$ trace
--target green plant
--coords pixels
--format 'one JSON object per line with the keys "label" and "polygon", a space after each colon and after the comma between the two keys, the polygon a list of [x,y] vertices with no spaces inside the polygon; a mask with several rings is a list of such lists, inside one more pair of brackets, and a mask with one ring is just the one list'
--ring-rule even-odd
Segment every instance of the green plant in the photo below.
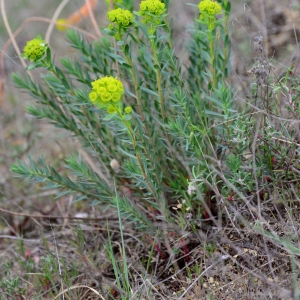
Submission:
{"label": "green plant", "polygon": [[[5,292],[2,297],[38,299],[85,298],[91,290],[102,299],[162,299],[191,297],[216,299],[231,296],[233,285],[239,286],[236,290],[256,290],[258,285],[264,287],[265,294],[282,289],[282,295],[276,292],[277,297],[298,297],[299,275],[298,249],[300,149],[299,136],[299,78],[296,64],[287,66],[284,71],[277,72],[276,54],[270,60],[263,47],[273,43],[247,33],[249,48],[247,55],[256,51],[248,74],[231,71],[231,62],[238,56],[244,61],[246,51],[238,55],[231,56],[230,41],[239,30],[229,19],[231,6],[228,0],[203,0],[193,7],[198,17],[188,25],[187,55],[184,59],[178,51],[178,34],[174,33],[167,0],[142,0],[137,11],[133,11],[133,0],[107,0],[109,25],[102,29],[102,37],[96,40],[70,29],[66,34],[69,45],[73,48],[67,56],[59,59],[60,51],[47,44],[40,35],[26,44],[22,57],[28,60],[28,75],[13,74],[16,86],[37,100],[27,106],[27,112],[39,119],[45,119],[76,140],[76,148],[62,160],[60,156],[54,163],[48,156],[39,158],[32,150],[28,158],[10,166],[15,175],[46,189],[52,189],[58,206],[69,196],[75,203],[67,217],[49,215],[51,235],[43,232],[50,229],[43,221],[49,216],[31,216],[40,227],[42,240],[28,236],[27,229],[17,219],[7,223],[19,235],[11,239],[19,241],[19,246],[4,255],[14,257],[16,252],[21,253],[19,258],[1,266],[0,290]],[[73,217],[74,210],[88,209],[89,204],[93,214],[108,217],[107,226],[100,225],[94,215],[90,220]],[[24,190],[18,183],[4,197],[6,203],[17,193],[23,196]],[[18,144],[14,145],[14,156],[21,157],[33,147],[29,140],[25,150]],[[31,237],[38,244],[33,255],[28,248]],[[69,18],[59,21],[61,30],[71,23]],[[216,279],[217,284],[206,284],[209,278]],[[111,211],[116,217],[117,223],[109,219]],[[33,131],[30,127],[22,136],[27,137]],[[8,119],[10,123],[18,115],[14,112]],[[64,218],[65,222],[52,225],[54,221]],[[249,278],[249,284],[243,286],[243,280]],[[25,203],[31,205],[31,198],[27,197]],[[277,279],[282,275],[284,283]],[[71,233],[66,239],[65,232]]]}
{"label": "green plant", "polygon": [[9,297],[15,298],[18,297],[22,297],[23,293],[24,295],[26,290],[22,285],[22,282],[19,277],[13,277],[11,270],[11,269],[13,265],[13,261],[8,262],[8,261],[1,263],[1,269],[3,269],[5,277],[2,277],[0,283],[0,289],[1,293],[0,295],[0,299],[6,299]]}
{"label": "green plant", "polygon": [[16,299],[16,297],[17,297],[21,298],[24,293],[25,295],[25,289],[20,286],[20,278],[18,277],[14,277],[16,278],[4,278],[4,279],[0,281],[0,288],[1,294],[0,299],[7,299],[7,297],[10,297]]}
{"label": "green plant", "polygon": [[[59,173],[40,159],[36,163],[31,157],[28,163],[20,162],[12,166],[12,172],[33,182],[43,182],[46,188],[62,188],[57,197],[71,193],[78,194],[76,201],[88,199],[93,205],[100,204],[117,208],[114,184],[123,199],[119,209],[141,228],[151,230],[152,222],[126,195],[122,194],[122,187],[126,186],[135,198],[143,202],[145,207],[159,211],[159,218],[168,222],[174,222],[173,212],[169,209],[180,199],[191,201],[186,191],[188,178],[192,176],[190,165],[209,177],[209,166],[205,161],[199,164],[209,153],[216,153],[216,148],[224,139],[224,126],[212,127],[214,116],[225,122],[237,114],[232,108],[234,99],[229,86],[216,84],[221,79],[226,78],[227,74],[229,46],[227,32],[224,26],[230,10],[230,3],[226,1],[221,5],[226,18],[205,17],[207,12],[203,10],[200,18],[192,32],[192,40],[190,48],[190,60],[199,70],[190,68],[187,77],[181,70],[180,63],[172,48],[172,36],[166,17],[165,5],[157,0],[154,5],[142,0],[139,12],[134,13],[141,19],[130,17],[130,11],[119,9],[109,12],[108,16],[114,23],[104,30],[107,34],[101,41],[88,44],[80,34],[72,30],[68,31],[67,37],[71,46],[81,52],[80,62],[65,58],[61,59],[62,68],[55,65],[52,58],[50,48],[43,44],[45,48],[43,56],[38,55],[26,69],[44,68],[47,72],[42,75],[42,84],[35,82],[28,76],[13,75],[14,83],[37,99],[38,105],[29,105],[26,111],[38,118],[46,118],[56,125],[69,131],[79,138],[83,145],[94,157],[96,168],[89,166],[78,155],[73,154],[65,160],[66,166],[71,172],[68,177]],[[122,166],[116,173],[110,164],[114,159]],[[109,34],[117,39],[117,48],[112,47]],[[194,79],[196,70],[201,84],[196,86]],[[192,201],[191,211],[200,204]],[[115,90],[120,83],[120,93],[118,98]],[[124,23],[123,14],[131,20]],[[222,13],[219,5],[214,13]],[[209,178],[211,185],[215,179]],[[24,56],[30,57],[25,50]],[[230,128],[225,132],[230,135]]]}
{"label": "green plant", "polygon": [[[201,1],[199,18],[188,28],[190,38],[187,49],[189,55],[186,69],[175,53],[172,28],[168,22],[167,3],[143,0],[138,12],[130,12],[130,3],[108,12],[108,18],[112,23],[101,31],[105,35],[98,41],[88,42],[84,36],[72,29],[67,32],[68,43],[80,54],[75,58],[66,57],[55,63],[50,47],[37,38],[44,48],[34,55],[25,49],[24,56],[31,61],[26,70],[40,69],[41,77],[38,82],[27,75],[14,74],[13,79],[16,85],[36,99],[37,103],[28,105],[27,111],[36,118],[47,119],[56,126],[68,131],[81,142],[82,147],[92,158],[92,165],[77,153],[72,153],[65,159],[64,170],[59,172],[42,158],[35,160],[31,157],[25,162],[19,161],[10,168],[16,175],[29,181],[41,184],[46,188],[59,190],[58,197],[74,193],[76,201],[86,201],[103,212],[112,207],[118,215],[122,234],[122,223],[133,223],[135,228],[150,235],[157,234],[159,239],[163,240],[169,256],[173,255],[166,232],[157,230],[157,224],[174,225],[177,231],[192,229],[195,234],[200,225],[193,219],[210,220],[216,223],[216,214],[221,221],[223,212],[220,203],[229,207],[231,201],[255,195],[269,186],[269,179],[276,180],[285,176],[281,171],[292,149],[285,153],[278,145],[272,145],[273,138],[282,139],[286,137],[275,125],[269,117],[265,116],[263,125],[259,123],[259,117],[247,107],[241,107],[237,102],[237,95],[228,78],[230,70],[229,60],[230,50],[228,23],[231,5],[227,0],[217,2],[209,0]],[[118,288],[124,291],[123,300],[131,296],[131,277],[122,238],[122,251],[123,263],[116,262],[109,236],[107,246],[107,254],[113,266]],[[273,86],[274,95],[280,91],[288,91],[290,72]],[[269,95],[257,84],[252,90],[253,95]],[[271,96],[265,103],[268,114],[275,110]],[[209,243],[206,249],[209,254],[215,251],[215,243]],[[152,252],[162,253],[152,241]],[[291,90],[297,94],[297,83],[291,83]],[[261,140],[252,142],[255,135]],[[277,160],[277,165],[274,169],[274,156]],[[176,248],[177,254],[183,252]],[[252,157],[248,158],[249,151]]]}

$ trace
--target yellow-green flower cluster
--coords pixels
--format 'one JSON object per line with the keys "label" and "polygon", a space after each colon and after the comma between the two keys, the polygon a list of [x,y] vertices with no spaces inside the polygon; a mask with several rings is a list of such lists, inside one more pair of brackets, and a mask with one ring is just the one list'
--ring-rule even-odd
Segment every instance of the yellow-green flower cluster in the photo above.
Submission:
{"label": "yellow-green flower cluster", "polygon": [[212,0],[202,0],[199,4],[198,6],[200,11],[200,19],[204,21],[207,25],[209,30],[213,30],[215,28],[216,24],[216,19],[215,15],[220,13],[221,9],[221,8],[220,4]]}
{"label": "yellow-green flower cluster", "polygon": [[198,6],[201,13],[206,14],[212,16],[216,15],[217,14],[221,11],[221,7],[220,4],[212,0],[202,0],[199,4]]}
{"label": "yellow-green flower cluster", "polygon": [[132,24],[133,20],[133,16],[131,12],[128,10],[127,10],[119,8],[107,12],[109,13],[107,14],[110,21],[115,23],[123,27],[126,27]]}
{"label": "yellow-green flower cluster", "polygon": [[111,76],[106,76],[106,77],[98,79],[92,82],[92,90],[89,96],[90,100],[97,106],[100,108],[106,108],[109,113],[114,113],[119,105],[122,97],[124,93],[124,89],[123,85],[121,81]]}
{"label": "yellow-green flower cluster", "polygon": [[155,15],[160,15],[164,12],[165,8],[165,4],[163,3],[159,0],[142,0],[142,2],[140,4],[140,13],[143,12],[149,12]]}
{"label": "yellow-green flower cluster", "polygon": [[215,20],[215,15],[220,13],[221,9],[221,8],[220,4],[212,0],[202,0],[199,4],[198,6],[200,11],[200,16],[203,20],[205,15],[209,17],[210,18],[214,18],[211,20]]}
{"label": "yellow-green flower cluster", "polygon": [[160,23],[160,18],[163,13],[164,13],[165,9],[165,4],[163,3],[159,0],[142,0],[141,4],[140,2],[140,7],[139,14],[143,16],[143,17],[142,21],[144,24],[151,23],[159,25]]}
{"label": "yellow-green flower cluster", "polygon": [[23,56],[28,59],[32,62],[34,62],[41,58],[44,54],[46,50],[46,45],[45,41],[40,38],[35,38],[35,39],[28,41],[23,51]]}

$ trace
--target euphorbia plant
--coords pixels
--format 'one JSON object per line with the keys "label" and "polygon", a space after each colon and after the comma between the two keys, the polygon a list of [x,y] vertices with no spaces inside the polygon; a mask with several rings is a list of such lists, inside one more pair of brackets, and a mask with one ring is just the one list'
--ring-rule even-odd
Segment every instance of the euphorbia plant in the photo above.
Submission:
{"label": "euphorbia plant", "polygon": [[[204,191],[216,183],[216,177],[210,173],[206,155],[214,153],[227,137],[218,128],[212,129],[216,117],[221,120],[232,118],[232,95],[229,87],[225,83],[229,44],[224,42],[227,32],[224,28],[226,19],[217,17],[225,10],[228,14],[230,6],[226,0],[221,5],[214,1],[200,1],[200,17],[195,23],[189,48],[190,65],[186,74],[183,70],[173,48],[174,41],[168,20],[166,5],[159,0],[143,0],[135,13],[121,7],[108,12],[109,25],[103,31],[106,35],[98,41],[89,44],[83,36],[71,29],[67,33],[69,44],[80,52],[75,61],[67,57],[61,60],[62,68],[55,65],[49,46],[39,37],[24,48],[24,56],[30,60],[29,69],[44,68],[41,85],[26,76],[12,75],[16,85],[25,90],[37,99],[37,105],[29,105],[27,111],[38,118],[46,118],[56,125],[69,131],[81,141],[82,145],[91,155],[96,169],[85,162],[79,155],[73,154],[65,160],[65,167],[71,172],[68,176],[60,174],[41,159],[38,163],[31,159],[29,163],[18,162],[11,169],[19,176],[45,184],[49,188],[61,188],[59,196],[72,193],[77,194],[77,199],[100,205],[101,210],[111,205],[142,229],[155,230],[154,224],[159,220],[176,224],[176,212],[171,208],[179,202],[185,201],[190,204],[189,220],[199,212],[199,207],[208,207],[203,199]],[[192,193],[188,180],[200,175],[205,177],[205,184],[192,187],[199,197]],[[117,173],[112,166],[112,160],[120,166]],[[121,203],[117,203],[116,193],[122,197]],[[29,49],[37,49],[35,54]]]}

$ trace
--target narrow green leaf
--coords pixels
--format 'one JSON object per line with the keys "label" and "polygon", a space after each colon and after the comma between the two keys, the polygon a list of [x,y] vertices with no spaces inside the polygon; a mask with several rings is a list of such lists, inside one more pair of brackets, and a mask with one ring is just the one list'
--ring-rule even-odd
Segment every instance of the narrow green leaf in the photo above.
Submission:
{"label": "narrow green leaf", "polygon": [[144,91],[157,97],[158,97],[158,94],[152,90],[149,89],[143,86],[140,86],[140,89]]}
{"label": "narrow green leaf", "polygon": [[113,119],[117,116],[117,113],[112,113],[114,114],[109,114],[104,117],[103,120],[104,121],[109,121]]}

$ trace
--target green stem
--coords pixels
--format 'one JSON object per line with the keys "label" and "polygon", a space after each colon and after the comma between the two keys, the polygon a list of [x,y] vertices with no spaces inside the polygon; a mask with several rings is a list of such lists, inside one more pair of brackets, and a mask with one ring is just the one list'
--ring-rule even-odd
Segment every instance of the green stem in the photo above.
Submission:
{"label": "green stem", "polygon": [[[211,91],[215,91],[213,90],[217,88],[217,78],[215,60],[215,43],[213,33],[213,29],[208,28],[212,25],[210,19],[207,20],[208,32],[209,49],[210,57],[210,66],[209,66],[211,74],[212,74]],[[216,132],[215,128],[212,128],[212,130],[210,134],[209,133],[209,138],[212,148],[211,150],[214,150],[215,142],[215,132]],[[212,102],[208,102],[210,103],[209,108],[212,112],[213,110],[211,103]]]}
{"label": "green stem", "polygon": [[140,168],[142,172],[143,176],[146,181],[148,186],[156,201],[158,204],[158,198],[149,178],[145,170],[139,153],[137,147],[137,141],[136,141],[134,133],[129,122],[123,119],[123,115],[121,111],[117,110],[117,112],[120,117],[125,125],[132,140],[133,145],[135,153],[136,158],[138,162]]}
{"label": "green stem", "polygon": [[[143,112],[141,99],[140,94],[140,93],[138,90],[138,85],[136,73],[135,73],[132,60],[131,59],[128,55],[125,54],[125,46],[122,46],[122,49],[125,56],[127,62],[130,66],[131,74],[135,91],[135,93],[137,101],[139,114],[140,114],[142,122],[144,123],[145,121],[145,117]],[[146,130],[148,130],[147,128],[146,126]]]}
{"label": "green stem", "polygon": [[[161,74],[159,58],[158,59],[157,51],[154,38],[150,38],[150,42],[151,44],[154,61],[154,63],[156,66],[155,71],[156,69],[156,77],[159,99],[161,110],[161,114],[163,122],[164,124],[166,119],[165,109],[164,98],[162,84],[162,78]],[[163,203],[160,203],[161,207],[161,211],[164,212],[164,207],[165,198],[163,194],[162,196],[161,196],[164,201],[160,201]],[[164,127],[163,130],[168,141],[170,145],[172,145],[171,140],[171,139],[168,133],[164,131]],[[173,151],[171,151],[171,155],[174,162],[176,160],[175,159]],[[180,170],[178,168],[177,164],[175,164],[176,169],[180,174]]]}
{"label": "green stem", "polygon": [[164,102],[163,92],[161,82],[161,74],[160,65],[156,49],[154,38],[151,38],[150,40],[153,54],[154,60],[154,62],[156,66],[156,77],[158,92],[159,96],[159,100],[161,109],[161,113],[163,122],[164,122],[166,117],[165,113]]}
{"label": "green stem", "polygon": [[[146,119],[143,110],[142,103],[139,90],[138,89],[138,83],[137,76],[134,69],[133,64],[131,57],[125,54],[125,47],[123,44],[122,49],[127,62],[130,67],[133,84],[137,101],[139,114],[144,125],[145,125],[145,121]],[[136,153],[136,157],[138,161],[143,174],[144,178],[149,182],[147,174],[146,173],[142,165],[141,159],[139,154],[135,151]],[[125,124],[131,137],[134,147],[135,149],[136,147],[136,140],[131,128],[129,124]],[[145,147],[146,156],[147,156],[150,162],[152,167],[154,168],[154,165],[151,159],[151,156],[147,148]],[[147,126],[144,126],[146,134],[148,137],[150,136],[149,129]],[[151,188],[149,183],[148,184],[148,185],[156,200],[157,200],[157,198],[154,193],[154,191],[152,187]],[[138,137],[142,142],[142,138],[138,136]]]}
{"label": "green stem", "polygon": [[212,75],[212,87],[216,87],[216,82],[217,82],[216,78],[215,61],[215,54],[214,39],[212,34],[212,30],[210,29],[208,29],[208,38],[209,42],[210,60],[211,60],[210,65],[210,71]]}
{"label": "green stem", "polygon": [[[225,76],[228,76],[228,69],[226,73],[227,64],[228,66],[229,53],[228,49],[229,45],[230,44],[226,45],[225,40],[229,38],[228,30],[229,16],[229,12],[225,11],[224,24],[224,67],[223,65],[224,70],[224,72],[223,70]],[[228,5],[228,1],[225,1],[225,5],[227,6]]]}
{"label": "green stem", "polygon": [[[137,100],[138,108],[141,119],[144,125],[145,125],[145,116],[143,112],[141,99],[140,94],[138,90],[138,86],[137,77],[133,67],[133,63],[130,57],[126,55],[125,54],[125,49],[123,45],[122,48],[122,49],[125,56],[127,62],[130,66],[133,83]],[[134,149],[136,146],[136,140],[132,131],[129,124],[129,127],[125,124],[126,125],[133,142],[134,146]],[[146,147],[145,148],[146,154],[151,164],[154,169],[154,165],[151,159],[151,157]],[[144,126],[145,130],[148,137],[150,136],[149,129],[146,125],[145,128]],[[142,138],[138,136],[138,137],[141,141],[143,140]],[[145,172],[142,171],[143,173],[146,180],[145,174],[146,176]],[[139,162],[140,166],[142,165]]]}

